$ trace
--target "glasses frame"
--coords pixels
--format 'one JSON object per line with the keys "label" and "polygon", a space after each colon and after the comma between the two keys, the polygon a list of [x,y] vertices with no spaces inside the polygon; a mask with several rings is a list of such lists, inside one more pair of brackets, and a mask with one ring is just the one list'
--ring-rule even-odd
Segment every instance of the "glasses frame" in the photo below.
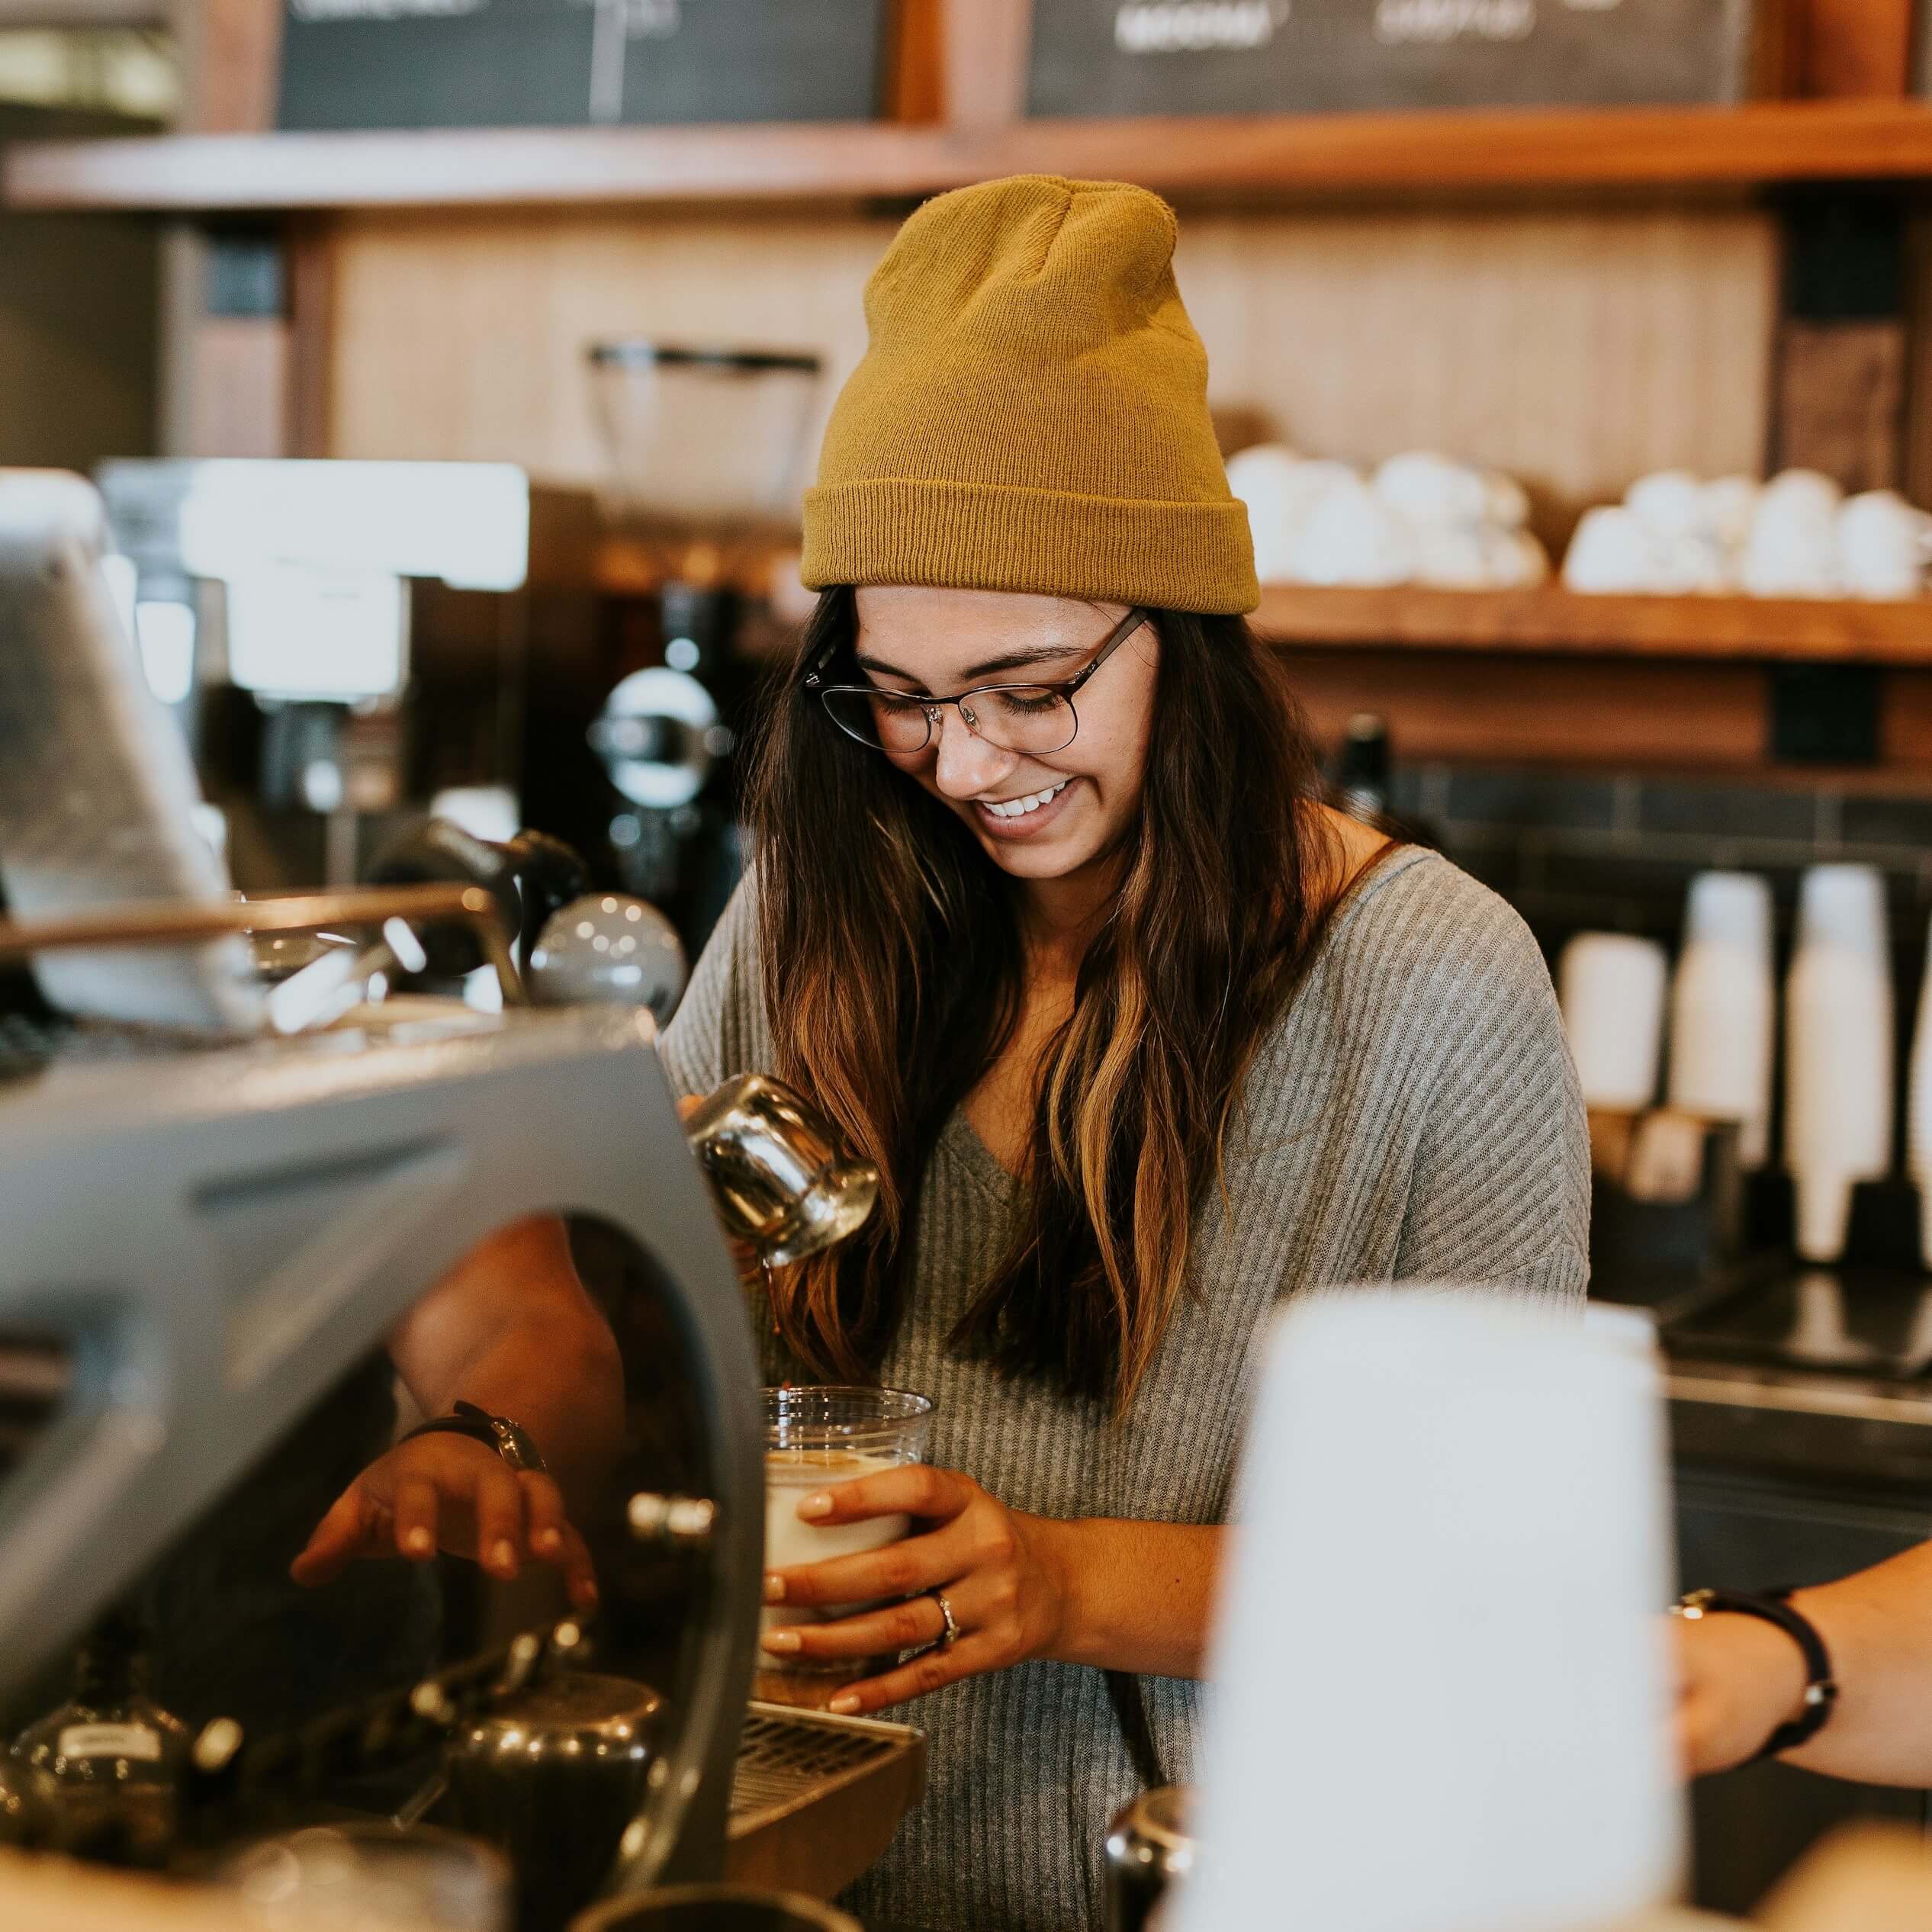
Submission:
{"label": "glasses frame", "polygon": [[[844,735],[869,749],[895,759],[921,757],[931,746],[940,710],[949,706],[958,710],[966,728],[983,741],[1015,756],[1050,756],[1074,742],[1079,722],[1074,699],[1115,651],[1152,619],[1150,608],[1135,606],[1100,643],[1084,665],[1069,678],[1059,680],[1036,680],[979,685],[950,697],[911,693],[889,693],[874,685],[825,684],[823,676],[846,640],[834,640],[821,651],[807,668],[803,688],[819,697],[827,718]],[[992,693],[1017,690],[1049,691],[1064,701],[1073,722],[1073,730],[1062,744],[1037,754],[1018,753],[980,734],[966,708],[973,699]],[[831,699],[841,696],[861,696],[870,701],[881,696],[917,702],[924,714],[927,735],[921,745],[910,751],[892,751],[847,728],[832,708]]]}

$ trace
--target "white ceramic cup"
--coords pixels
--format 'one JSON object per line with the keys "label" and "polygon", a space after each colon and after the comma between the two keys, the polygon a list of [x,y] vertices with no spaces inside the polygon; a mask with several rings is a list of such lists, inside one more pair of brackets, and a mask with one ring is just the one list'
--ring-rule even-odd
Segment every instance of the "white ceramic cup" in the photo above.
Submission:
{"label": "white ceramic cup", "polygon": [[1739,567],[1740,582],[1749,594],[1780,596],[1831,596],[1840,590],[1837,524],[1843,492],[1833,481],[1813,471],[1790,470],[1779,474],[1765,487],[1756,505]]}
{"label": "white ceramic cup", "polygon": [[1230,492],[1247,506],[1258,577],[1263,582],[1281,582],[1287,577],[1292,537],[1306,506],[1306,490],[1299,481],[1299,472],[1308,467],[1292,450],[1282,445],[1258,445],[1240,452],[1230,459],[1226,467]]}
{"label": "white ceramic cup", "polygon": [[1844,590],[1852,596],[1875,600],[1908,600],[1921,594],[1931,519],[1894,490],[1873,490],[1850,497],[1840,506],[1835,523],[1838,567]]}
{"label": "white ceramic cup", "polygon": [[1667,965],[1664,948],[1654,941],[1626,934],[1592,932],[1577,934],[1566,946],[1559,960],[1557,982],[1564,1025],[1586,1106],[1615,1111],[1639,1111],[1652,1104],[1657,1086]]}
{"label": "white ceramic cup", "polygon": [[1550,575],[1550,560],[1538,538],[1525,529],[1506,529],[1491,525],[1484,533],[1484,544],[1487,583],[1494,588],[1526,587],[1545,583]]}
{"label": "white ceramic cup", "polygon": [[1383,587],[1410,581],[1416,567],[1415,545],[1407,523],[1362,481],[1350,474],[1326,488],[1306,513],[1291,545],[1290,566],[1293,580],[1312,584]]}
{"label": "white ceramic cup", "polygon": [[1761,1166],[1767,1159],[1776,1025],[1771,893],[1767,882],[1754,874],[1713,871],[1693,878],[1687,897],[1683,943],[1672,984],[1667,1085],[1668,1104],[1686,1111],[1740,1124],[1740,1156],[1746,1166]]}
{"label": "white ceramic cup", "polygon": [[1573,591],[1597,594],[1645,593],[1659,590],[1665,568],[1656,537],[1648,525],[1622,506],[1597,506],[1586,511],[1574,531],[1562,568],[1563,583]]}
{"label": "white ceramic cup", "polygon": [[1384,502],[1415,524],[1474,526],[1484,522],[1487,514],[1490,490],[1484,474],[1466,465],[1433,452],[1416,451],[1401,454],[1384,461],[1374,474],[1372,487]]}
{"label": "white ceramic cup", "polygon": [[1490,587],[1493,583],[1490,554],[1480,526],[1432,523],[1416,526],[1414,533],[1416,555],[1416,580],[1422,584],[1439,588],[1478,589]]}
{"label": "white ceramic cup", "polygon": [[1835,864],[1813,867],[1804,876],[1797,943],[1786,991],[1786,1067],[1783,1155],[1795,1185],[1798,1251],[1807,1260],[1826,1263],[1843,1255],[1854,1185],[1883,1177],[1892,1164],[1893,1011],[1882,879],[1872,867]]}
{"label": "white ceramic cup", "polygon": [[1705,484],[1703,489],[1703,518],[1705,529],[1733,559],[1747,540],[1763,487],[1756,478],[1739,474],[1716,478]]}
{"label": "white ceramic cup", "polygon": [[1656,471],[1637,480],[1625,493],[1625,506],[1661,539],[1701,537],[1707,534],[1704,487],[1697,477],[1686,470]]}

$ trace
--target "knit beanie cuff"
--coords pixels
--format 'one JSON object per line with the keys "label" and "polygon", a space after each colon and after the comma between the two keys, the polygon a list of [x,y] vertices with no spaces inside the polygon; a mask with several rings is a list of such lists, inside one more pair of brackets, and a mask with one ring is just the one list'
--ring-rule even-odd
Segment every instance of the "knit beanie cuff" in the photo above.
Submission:
{"label": "knit beanie cuff", "polygon": [[1093,497],[1025,487],[887,477],[812,488],[805,497],[802,580],[812,590],[833,585],[905,584],[1027,593],[1207,614],[1245,614],[1260,602],[1246,504],[1241,502],[1160,501]]}

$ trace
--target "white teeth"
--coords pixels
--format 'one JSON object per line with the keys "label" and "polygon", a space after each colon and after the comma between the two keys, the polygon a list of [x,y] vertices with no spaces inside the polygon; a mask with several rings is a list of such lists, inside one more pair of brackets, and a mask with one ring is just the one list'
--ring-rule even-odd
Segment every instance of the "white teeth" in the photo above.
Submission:
{"label": "white teeth", "polygon": [[1058,795],[1071,780],[1064,780],[1037,793],[1013,800],[1000,802],[982,801],[985,808],[994,815],[1004,818],[1016,818],[1036,810]]}

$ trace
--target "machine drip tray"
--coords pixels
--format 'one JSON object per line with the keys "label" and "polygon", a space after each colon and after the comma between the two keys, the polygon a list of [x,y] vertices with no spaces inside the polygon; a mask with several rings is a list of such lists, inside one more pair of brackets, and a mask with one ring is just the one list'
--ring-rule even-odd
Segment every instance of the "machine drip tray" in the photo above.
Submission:
{"label": "machine drip tray", "polygon": [[912,1726],[754,1702],[749,1708],[740,1747],[728,1821],[725,1876],[731,1881],[830,1898],[862,1874],[882,1854],[902,1817],[924,1792],[927,1739]]}
{"label": "machine drip tray", "polygon": [[1671,1355],[1907,1381],[1932,1369],[1932,1278],[1898,1268],[1850,1265],[1827,1268],[1792,1264],[1698,1306],[1664,1315],[1662,1331]]}

